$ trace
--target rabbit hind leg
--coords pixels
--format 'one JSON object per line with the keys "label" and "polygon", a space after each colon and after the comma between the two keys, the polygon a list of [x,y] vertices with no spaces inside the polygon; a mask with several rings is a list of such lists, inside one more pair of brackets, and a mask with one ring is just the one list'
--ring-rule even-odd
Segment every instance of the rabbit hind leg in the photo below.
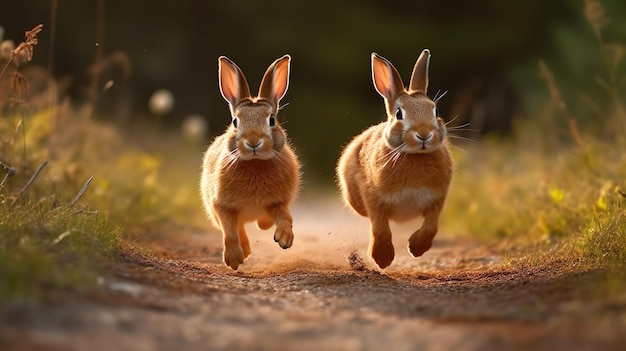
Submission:
{"label": "rabbit hind leg", "polygon": [[274,221],[271,217],[267,216],[261,216],[257,221],[257,228],[261,229],[262,230],[266,230],[270,228],[274,225]]}
{"label": "rabbit hind leg", "polygon": [[243,251],[243,254],[244,260],[248,257],[249,257],[251,253],[251,249],[249,241],[249,239],[245,230],[245,226],[243,221],[239,221],[238,226],[238,232],[240,244]]}

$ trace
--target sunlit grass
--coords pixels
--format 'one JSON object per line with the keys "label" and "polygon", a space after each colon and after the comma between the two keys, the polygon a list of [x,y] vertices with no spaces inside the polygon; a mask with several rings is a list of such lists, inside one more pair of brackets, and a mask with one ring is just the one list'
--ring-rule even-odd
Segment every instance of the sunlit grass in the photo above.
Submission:
{"label": "sunlit grass", "polygon": [[68,200],[58,192],[53,192],[41,197],[39,189],[34,189],[32,194],[14,202],[5,198],[0,205],[0,281],[0,299],[27,298],[44,298],[64,288],[91,285],[96,282],[97,268],[112,256],[120,231],[110,223],[104,214],[86,214],[63,205]]}
{"label": "sunlit grass", "polygon": [[[169,231],[182,223],[191,225],[196,214],[202,214],[197,193],[197,172],[201,156],[191,153],[187,156],[174,155],[182,150],[179,138],[172,140],[154,132],[144,136],[148,145],[135,142],[109,125],[99,123],[86,116],[50,109],[31,115],[1,118],[0,131],[8,137],[0,145],[3,163],[14,168],[15,173],[9,177],[0,192],[0,300],[19,298],[42,298],[67,288],[81,289],[96,285],[98,276],[126,250],[135,249],[131,243],[144,233]],[[24,187],[36,169],[44,160],[48,163],[25,191]],[[72,202],[91,175],[93,180],[73,206]],[[8,170],[1,170],[0,180],[5,176]],[[197,165],[190,164],[194,159]]]}
{"label": "sunlit grass", "polygon": [[626,142],[617,140],[609,142],[592,138],[584,138],[582,146],[565,143],[557,148],[545,149],[543,140],[521,136],[516,139],[501,139],[483,140],[477,148],[457,153],[458,168],[446,207],[443,222],[457,234],[475,237],[491,242],[504,242],[515,257],[533,257],[537,260],[548,252],[551,258],[584,264],[608,265],[623,264],[626,256],[626,165]]}
{"label": "sunlit grass", "polygon": [[[540,61],[534,74],[545,83],[543,102],[530,104],[532,112],[518,121],[513,136],[484,139],[466,152],[457,152],[458,168],[448,200],[443,222],[450,224],[451,231],[493,242],[505,243],[510,261],[522,264],[548,264],[557,261],[580,266],[624,266],[626,255],[626,142],[626,115],[624,107],[624,43],[605,40],[604,32],[609,29],[611,22],[601,1],[589,0],[581,10],[586,16],[594,42],[572,42],[571,50],[594,47],[586,52],[587,66],[597,68],[583,72],[584,83],[560,85],[559,81],[568,81],[568,77],[555,75],[550,69],[552,62]],[[570,96],[578,96],[577,101],[567,101]],[[537,96],[537,91],[527,94]]]}
{"label": "sunlit grass", "polygon": [[582,259],[592,263],[596,263],[602,265],[624,265],[626,260],[626,196],[620,192],[620,197],[612,196],[607,200],[605,196],[600,198],[601,204],[595,208],[594,214],[593,218],[587,221],[582,228],[580,235],[574,238],[572,245],[574,251]]}

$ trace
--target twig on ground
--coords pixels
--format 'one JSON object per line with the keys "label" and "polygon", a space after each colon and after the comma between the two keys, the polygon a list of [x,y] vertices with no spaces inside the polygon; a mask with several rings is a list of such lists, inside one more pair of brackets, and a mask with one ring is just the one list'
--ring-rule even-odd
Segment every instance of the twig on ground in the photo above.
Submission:
{"label": "twig on ground", "polygon": [[84,185],[71,202],[69,206],[70,208],[74,206],[74,205],[79,199],[87,189],[90,185],[94,178],[93,174],[87,181]]}
{"label": "twig on ground", "polygon": [[99,211],[97,210],[92,211],[88,210],[88,204],[86,204],[82,206],[77,210],[71,213],[72,215],[77,214],[84,214],[95,215],[99,213]]}
{"label": "twig on ground", "polygon": [[61,234],[54,240],[53,239],[52,245],[56,245],[63,240],[63,239],[71,234],[71,232],[69,229]]}
{"label": "twig on ground", "polygon": [[15,195],[16,199],[20,197],[25,193],[35,180],[44,167],[48,164],[48,160],[42,162],[33,175],[19,193]]}
{"label": "twig on ground", "polygon": [[15,168],[7,165],[1,162],[0,161],[0,166],[1,166],[8,172],[0,183],[0,189],[1,189],[5,186],[8,181],[9,178],[15,174]]}

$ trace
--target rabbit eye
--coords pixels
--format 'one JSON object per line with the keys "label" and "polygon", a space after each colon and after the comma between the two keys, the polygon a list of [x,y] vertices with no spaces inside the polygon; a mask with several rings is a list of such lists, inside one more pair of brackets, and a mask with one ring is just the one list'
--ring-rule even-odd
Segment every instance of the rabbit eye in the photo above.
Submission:
{"label": "rabbit eye", "polygon": [[271,114],[268,119],[269,126],[271,127],[275,126],[275,116],[272,114]]}
{"label": "rabbit eye", "polygon": [[438,117],[439,116],[439,112],[437,107],[434,107],[433,109],[433,113],[435,117]]}
{"label": "rabbit eye", "polygon": [[238,119],[237,117],[233,117],[233,118],[232,122],[234,127],[237,128],[238,126]]}
{"label": "rabbit eye", "polygon": [[402,109],[398,108],[396,112],[396,117],[398,120],[402,120],[403,118],[403,114]]}

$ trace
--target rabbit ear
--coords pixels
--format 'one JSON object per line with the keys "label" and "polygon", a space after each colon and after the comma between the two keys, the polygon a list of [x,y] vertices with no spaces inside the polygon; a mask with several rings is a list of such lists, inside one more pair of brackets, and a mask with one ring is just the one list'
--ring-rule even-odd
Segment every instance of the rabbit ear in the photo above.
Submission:
{"label": "rabbit ear", "polygon": [[375,88],[379,94],[387,100],[390,101],[392,100],[405,90],[402,80],[398,72],[392,64],[386,59],[376,53],[372,53],[371,58],[371,63],[372,77]]}
{"label": "rabbit ear", "polygon": [[411,78],[409,88],[411,92],[418,92],[426,94],[428,86],[428,73],[430,56],[430,52],[428,49],[424,49],[417,60],[415,64]]}
{"label": "rabbit ear", "polygon": [[285,95],[289,85],[290,65],[291,58],[289,55],[285,55],[273,62],[268,68],[262,80],[259,91],[259,97],[267,99],[275,106],[277,107],[278,103]]}
{"label": "rabbit ear", "polygon": [[240,68],[232,61],[225,56],[221,56],[218,61],[219,79],[219,85],[222,96],[233,106],[235,106],[244,99],[250,97],[250,92],[248,84],[244,75]]}

